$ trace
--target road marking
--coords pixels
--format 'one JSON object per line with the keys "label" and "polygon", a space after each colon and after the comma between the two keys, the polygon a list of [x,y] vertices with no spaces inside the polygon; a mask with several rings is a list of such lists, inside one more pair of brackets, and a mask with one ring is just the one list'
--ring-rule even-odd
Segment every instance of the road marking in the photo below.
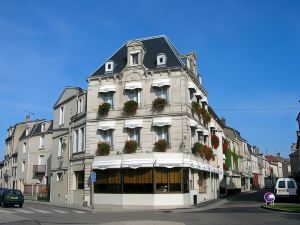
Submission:
{"label": "road marking", "polygon": [[62,210],[53,210],[53,211],[64,214],[66,213],[70,213]]}
{"label": "road marking", "polygon": [[24,213],[29,214],[33,214],[34,212],[28,210],[20,209],[15,209],[15,211]]}
{"label": "road marking", "polygon": [[5,210],[0,210],[0,213],[7,213],[9,214],[16,213],[11,211]]}
{"label": "road marking", "polygon": [[82,214],[87,212],[76,210],[72,210],[73,212]]}
{"label": "road marking", "polygon": [[48,213],[52,213],[51,212],[43,210],[37,209],[31,207],[27,207],[37,212],[44,213],[44,214]]}

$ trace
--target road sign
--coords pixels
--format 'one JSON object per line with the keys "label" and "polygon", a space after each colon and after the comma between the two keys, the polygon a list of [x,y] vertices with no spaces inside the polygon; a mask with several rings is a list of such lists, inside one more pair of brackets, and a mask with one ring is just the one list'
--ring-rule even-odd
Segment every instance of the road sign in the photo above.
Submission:
{"label": "road sign", "polygon": [[267,206],[268,203],[272,203],[272,205],[274,205],[275,197],[275,195],[273,193],[269,192],[268,192],[264,194],[264,199],[266,203]]}
{"label": "road sign", "polygon": [[93,183],[96,182],[96,172],[91,172],[91,180]]}

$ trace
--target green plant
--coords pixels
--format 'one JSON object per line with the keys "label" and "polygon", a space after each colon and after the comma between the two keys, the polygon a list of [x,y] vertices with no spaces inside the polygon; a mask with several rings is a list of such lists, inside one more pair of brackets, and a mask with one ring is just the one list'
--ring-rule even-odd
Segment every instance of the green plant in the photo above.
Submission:
{"label": "green plant", "polygon": [[124,151],[124,152],[128,154],[136,152],[136,150],[138,146],[137,142],[133,140],[129,140],[125,142]]}
{"label": "green plant", "polygon": [[152,103],[152,110],[154,111],[161,112],[165,107],[168,103],[166,99],[158,97],[158,98],[155,99]]}
{"label": "green plant", "polygon": [[205,154],[204,151],[205,146],[202,144],[198,142],[197,142],[193,145],[192,149],[192,153],[195,155],[199,156],[203,158]]}
{"label": "green plant", "polygon": [[238,170],[238,159],[239,157],[233,150],[232,155],[233,160],[234,164],[234,167],[237,172]]}
{"label": "green plant", "polygon": [[214,149],[217,149],[219,146],[219,139],[217,135],[213,134],[211,136],[211,142]]}
{"label": "green plant", "polygon": [[209,147],[205,145],[204,151],[205,157],[205,159],[209,160],[208,161],[212,159],[214,159],[214,157],[213,150]]}
{"label": "green plant", "polygon": [[162,140],[159,140],[155,143],[154,144],[155,148],[154,146],[155,151],[160,152],[165,152],[168,146],[168,144],[166,140],[164,139],[160,139]]}
{"label": "green plant", "polygon": [[225,155],[226,156],[225,161],[226,167],[228,171],[231,167],[231,158],[232,154],[231,149],[228,148],[228,149]]}
{"label": "green plant", "polygon": [[138,107],[138,103],[137,102],[133,100],[130,100],[126,102],[125,101],[123,109],[124,113],[128,115],[132,115],[136,113]]}
{"label": "green plant", "polygon": [[194,101],[193,101],[191,105],[192,105],[192,109],[198,114],[199,114],[199,111],[201,107],[199,103]]}
{"label": "green plant", "polygon": [[202,108],[199,109],[199,111],[202,117],[205,124],[207,124],[211,121],[211,117],[209,113],[206,109],[202,107]]}
{"label": "green plant", "polygon": [[98,116],[102,117],[107,116],[109,111],[111,107],[111,104],[107,103],[108,102],[103,102],[100,106],[99,104],[98,111]]}
{"label": "green plant", "polygon": [[104,142],[98,142],[97,147],[96,155],[98,156],[102,156],[109,155],[110,149],[110,145],[108,143]]}
{"label": "green plant", "polygon": [[222,144],[223,150],[223,154],[227,154],[226,153],[229,147],[229,141],[226,139],[223,140],[223,146]]}

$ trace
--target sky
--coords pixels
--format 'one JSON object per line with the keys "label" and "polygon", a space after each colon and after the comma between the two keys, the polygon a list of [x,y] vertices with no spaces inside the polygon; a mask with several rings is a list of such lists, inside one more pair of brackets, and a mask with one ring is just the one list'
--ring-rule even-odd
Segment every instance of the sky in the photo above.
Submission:
{"label": "sky", "polygon": [[0,6],[0,153],[2,159],[7,128],[11,125],[25,120],[26,110],[33,113],[32,119],[43,118],[52,120],[52,108],[65,86],[77,86],[87,89],[86,79],[122,45],[128,40],[163,34],[168,37],[180,53],[196,52],[198,61],[198,71],[202,76],[202,84],[208,92],[208,101],[218,115],[226,118],[227,125],[236,129],[252,145],[258,146],[262,153],[274,154],[279,151],[283,156],[289,156],[291,143],[296,142],[296,133],[297,127],[296,118],[300,110],[300,1],[284,0],[240,0],[174,1],[157,0],[145,1],[112,1],[83,0],[69,1],[64,0],[40,1],[2,0]]}

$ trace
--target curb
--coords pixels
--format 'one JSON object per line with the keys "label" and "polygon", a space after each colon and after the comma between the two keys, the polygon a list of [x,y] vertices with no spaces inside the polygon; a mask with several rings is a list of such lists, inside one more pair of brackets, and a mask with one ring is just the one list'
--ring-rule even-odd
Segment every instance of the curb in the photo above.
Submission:
{"label": "curb", "polygon": [[300,214],[300,212],[296,212],[284,210],[282,209],[270,208],[266,206],[262,205],[264,206],[261,206],[262,209],[266,209],[267,210],[280,212],[289,213],[296,214]]}
{"label": "curb", "polygon": [[94,212],[95,210],[92,209],[88,207],[79,206],[71,205],[57,204],[49,202],[42,202],[38,201],[26,200],[25,203],[30,203],[35,204],[46,205],[59,207],[64,208],[69,208],[88,211]]}

